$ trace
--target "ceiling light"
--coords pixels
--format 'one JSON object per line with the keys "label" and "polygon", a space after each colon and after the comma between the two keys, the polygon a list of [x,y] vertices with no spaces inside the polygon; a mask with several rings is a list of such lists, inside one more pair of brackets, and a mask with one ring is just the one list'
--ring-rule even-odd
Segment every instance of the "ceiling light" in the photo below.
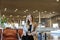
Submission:
{"label": "ceiling light", "polygon": [[56,12],[51,12],[54,13]]}
{"label": "ceiling light", "polygon": [[38,12],[38,10],[34,10],[37,12]]}
{"label": "ceiling light", "polygon": [[46,12],[48,11],[43,11]]}
{"label": "ceiling light", "polygon": [[59,2],[59,0],[55,0],[58,2]]}
{"label": "ceiling light", "polygon": [[24,11],[25,13],[27,12],[25,11]]}
{"label": "ceiling light", "polygon": [[8,9],[6,8],[3,10],[6,11]]}
{"label": "ceiling light", "polygon": [[15,9],[15,13],[17,10],[19,9]]}
{"label": "ceiling light", "polygon": [[26,18],[26,16],[23,16],[23,18]]}
{"label": "ceiling light", "polygon": [[32,12],[35,13],[35,11]]}
{"label": "ceiling light", "polygon": [[9,16],[12,17],[12,15]]}
{"label": "ceiling light", "polygon": [[2,16],[5,17],[5,15]]}
{"label": "ceiling light", "polygon": [[28,11],[28,9],[25,10]]}

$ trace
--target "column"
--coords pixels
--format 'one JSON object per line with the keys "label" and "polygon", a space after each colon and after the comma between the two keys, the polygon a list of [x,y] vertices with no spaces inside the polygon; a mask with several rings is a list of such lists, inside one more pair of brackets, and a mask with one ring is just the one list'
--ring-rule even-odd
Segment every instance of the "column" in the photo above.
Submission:
{"label": "column", "polygon": [[0,27],[1,25],[1,9],[0,11]]}
{"label": "column", "polygon": [[21,19],[20,21],[20,27],[21,25]]}
{"label": "column", "polygon": [[39,25],[41,22],[41,16],[39,11]]}
{"label": "column", "polygon": [[1,15],[1,9],[0,11],[0,17]]}
{"label": "column", "polygon": [[50,26],[51,28],[52,21],[50,17]]}

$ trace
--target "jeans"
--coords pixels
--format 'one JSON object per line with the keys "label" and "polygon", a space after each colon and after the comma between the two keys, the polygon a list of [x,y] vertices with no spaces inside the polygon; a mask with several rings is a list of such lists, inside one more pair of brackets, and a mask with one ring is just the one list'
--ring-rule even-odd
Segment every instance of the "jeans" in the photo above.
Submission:
{"label": "jeans", "polygon": [[38,36],[38,40],[42,40],[42,33],[39,33]]}

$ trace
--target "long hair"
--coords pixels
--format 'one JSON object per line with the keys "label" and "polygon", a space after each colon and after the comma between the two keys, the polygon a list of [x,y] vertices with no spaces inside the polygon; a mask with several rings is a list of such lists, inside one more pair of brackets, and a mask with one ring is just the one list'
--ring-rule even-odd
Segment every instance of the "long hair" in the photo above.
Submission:
{"label": "long hair", "polygon": [[[27,21],[27,25],[31,24],[30,23],[29,18]],[[31,14],[32,22],[33,24],[33,16]]]}

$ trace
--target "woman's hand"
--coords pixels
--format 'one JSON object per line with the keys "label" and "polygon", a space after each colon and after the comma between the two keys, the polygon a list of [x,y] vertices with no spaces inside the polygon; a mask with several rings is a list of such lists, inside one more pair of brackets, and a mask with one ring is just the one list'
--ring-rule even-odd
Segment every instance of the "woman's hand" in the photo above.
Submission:
{"label": "woman's hand", "polygon": [[36,32],[35,31],[30,34],[35,35],[36,35]]}
{"label": "woman's hand", "polygon": [[36,35],[36,34],[35,30],[34,32],[29,33],[31,32],[28,32],[28,35]]}
{"label": "woman's hand", "polygon": [[28,33],[28,35],[33,35],[30,33]]}

